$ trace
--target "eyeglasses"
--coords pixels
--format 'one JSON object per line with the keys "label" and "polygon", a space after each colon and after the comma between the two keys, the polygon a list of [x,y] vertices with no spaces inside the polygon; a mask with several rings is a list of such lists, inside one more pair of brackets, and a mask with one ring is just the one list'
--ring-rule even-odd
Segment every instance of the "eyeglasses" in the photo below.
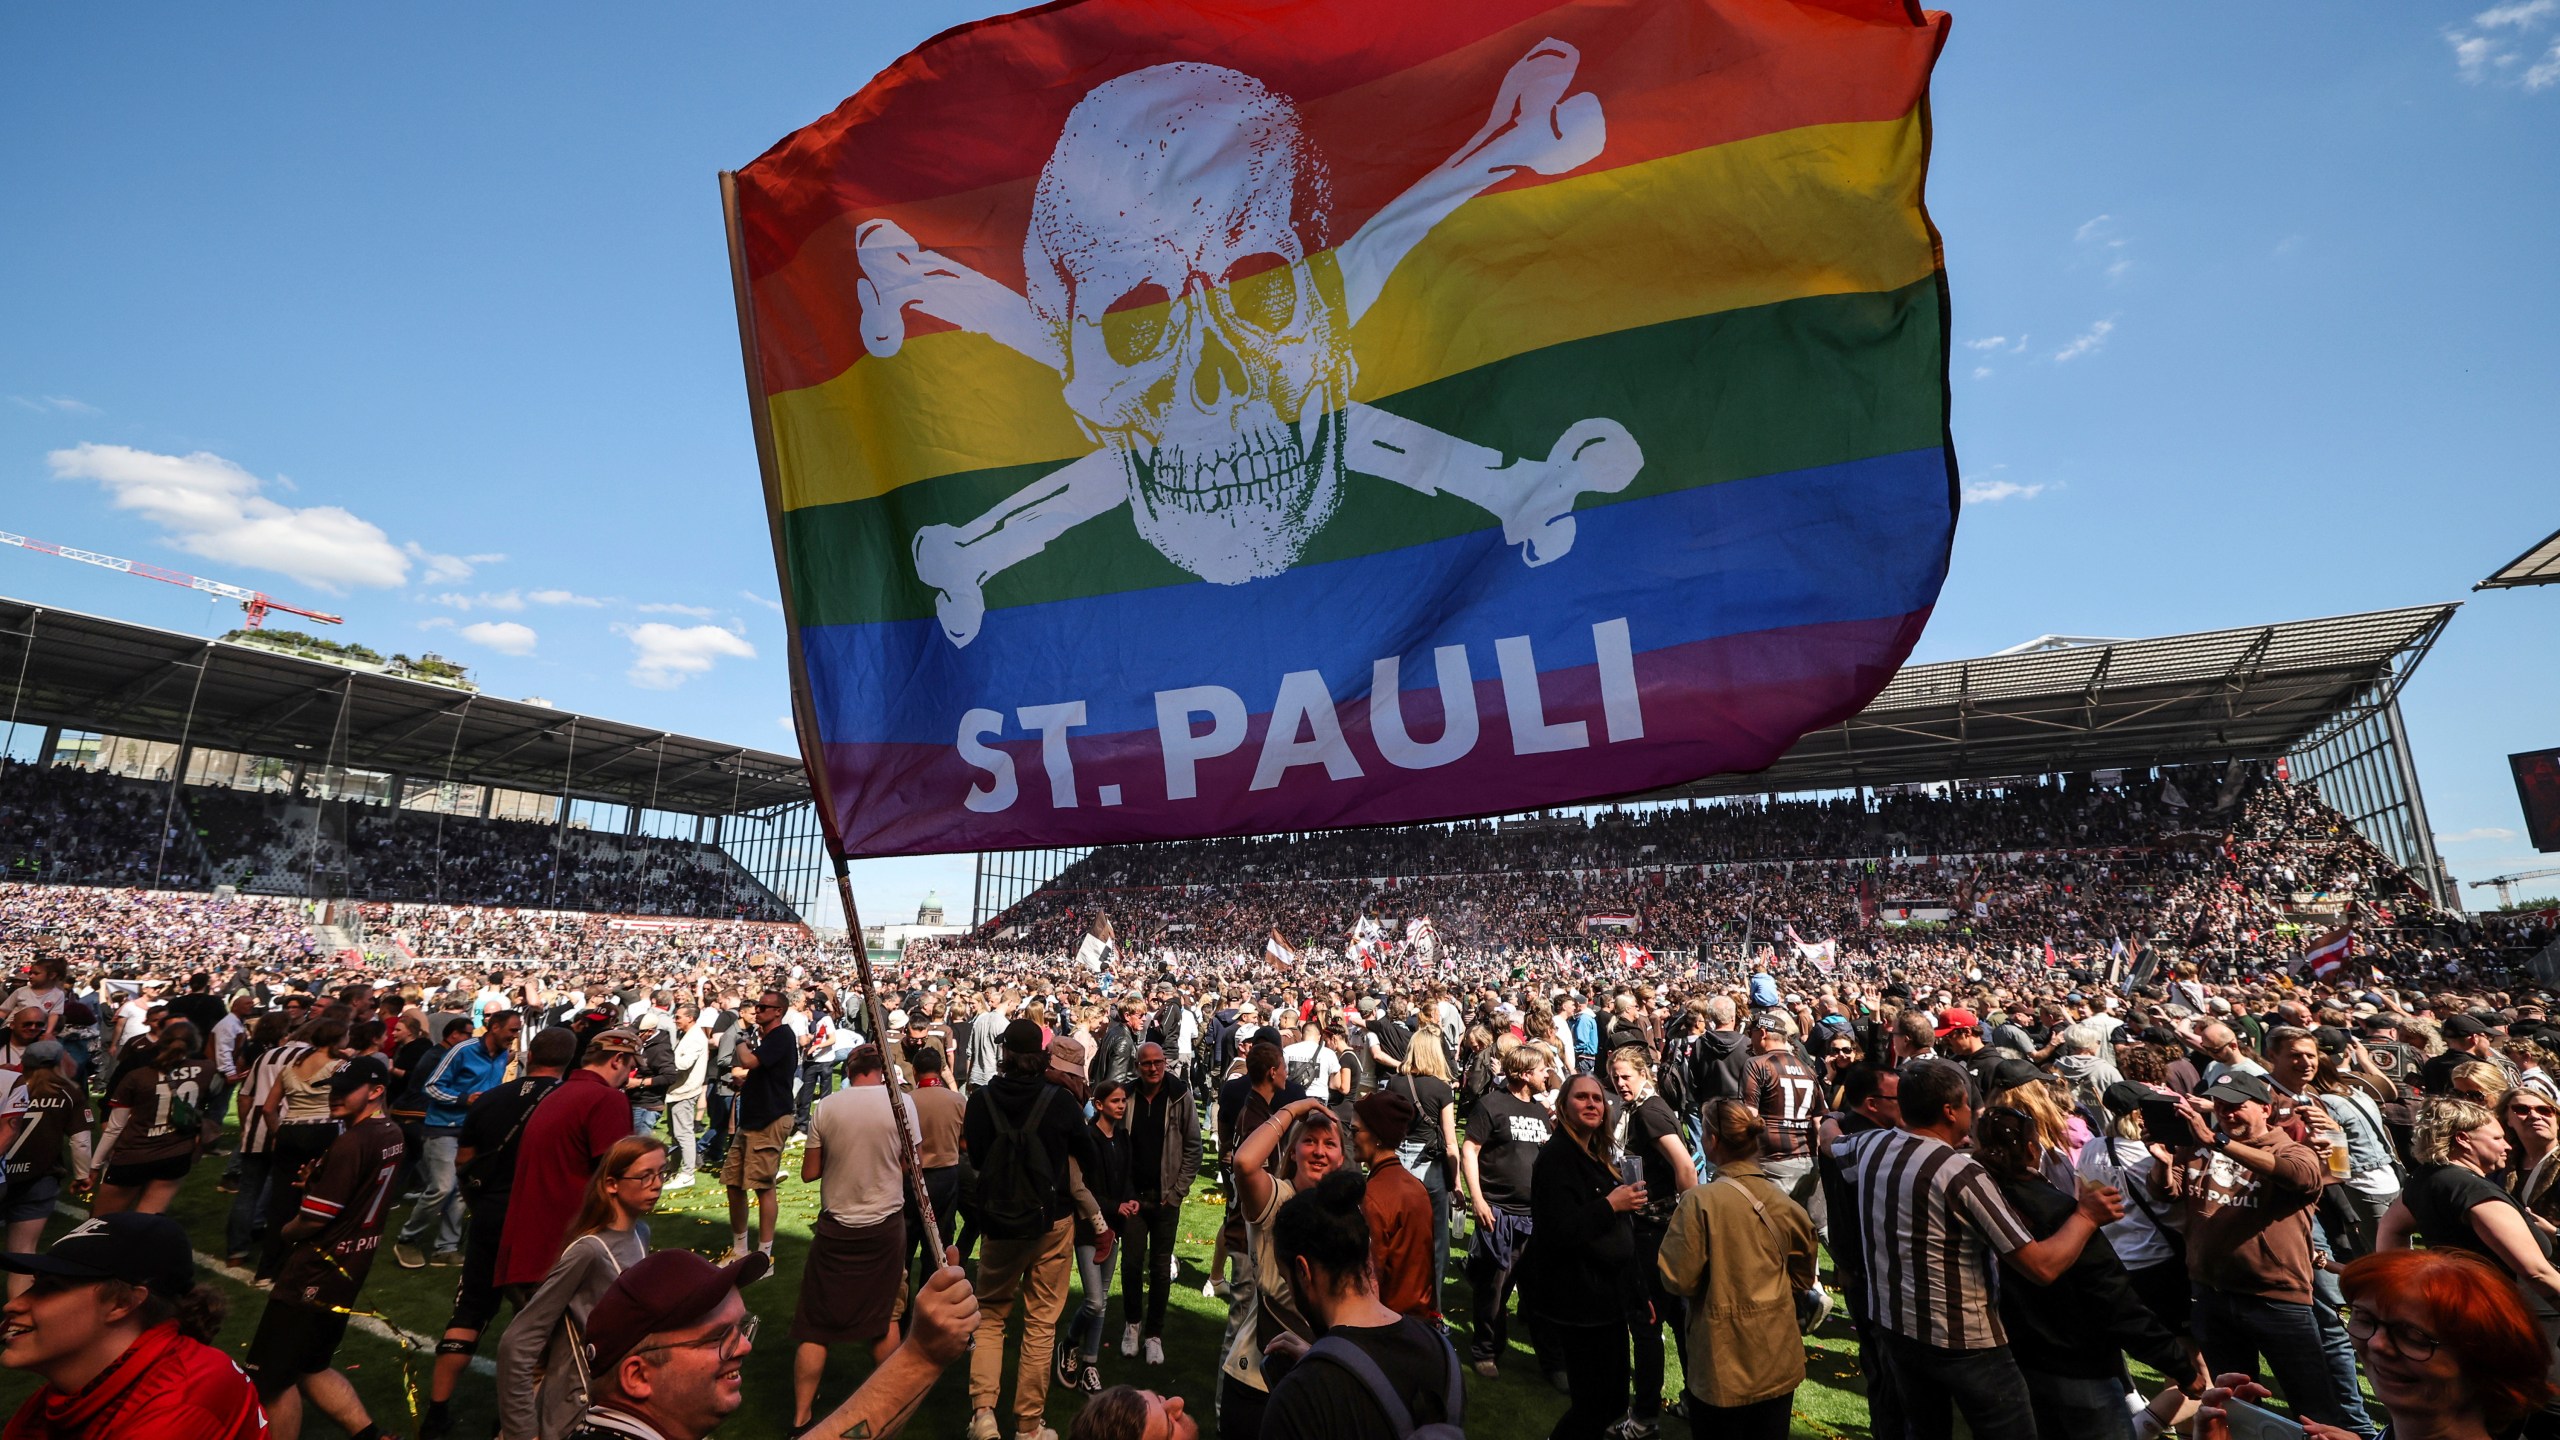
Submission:
{"label": "eyeglasses", "polygon": [[2353,1339],[2369,1343],[2378,1332],[2387,1332],[2394,1349],[2411,1361],[2423,1361],[2432,1357],[2441,1342],[2437,1338],[2402,1322],[2383,1322],[2360,1310],[2350,1313],[2344,1326]]}
{"label": "eyeglasses", "polygon": [[733,1338],[741,1343],[743,1350],[751,1350],[759,1325],[759,1316],[749,1313],[736,1322],[690,1340],[666,1341],[637,1348],[634,1353],[679,1349],[713,1348],[725,1355]]}
{"label": "eyeglasses", "polygon": [[2482,1091],[2474,1089],[2465,1089],[2457,1087],[2453,1093],[2458,1098],[2478,1104],[2489,1104],[2489,1097]]}
{"label": "eyeglasses", "polygon": [[627,1183],[640,1185],[659,1184],[663,1182],[665,1173],[663,1165],[654,1168],[628,1170],[618,1177],[614,1183]]}
{"label": "eyeglasses", "polygon": [[2560,1114],[2560,1110],[2549,1105],[2540,1103],[2528,1104],[2516,1103],[2508,1107],[2511,1116],[2548,1116]]}

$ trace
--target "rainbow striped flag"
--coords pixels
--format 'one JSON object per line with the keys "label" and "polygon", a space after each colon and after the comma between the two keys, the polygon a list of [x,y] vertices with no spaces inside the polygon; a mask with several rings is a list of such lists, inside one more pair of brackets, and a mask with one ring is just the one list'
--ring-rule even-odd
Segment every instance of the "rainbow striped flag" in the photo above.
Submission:
{"label": "rainbow striped flag", "polygon": [[1943,581],[1956,510],[1944,264],[1923,204],[1930,75],[1948,20],[1889,0],[1413,0],[1074,0],[944,33],[724,182],[759,446],[792,636],[797,725],[839,854],[882,855],[1268,832],[1508,812],[1766,767],[1803,734],[1860,710],[1908,655]]}

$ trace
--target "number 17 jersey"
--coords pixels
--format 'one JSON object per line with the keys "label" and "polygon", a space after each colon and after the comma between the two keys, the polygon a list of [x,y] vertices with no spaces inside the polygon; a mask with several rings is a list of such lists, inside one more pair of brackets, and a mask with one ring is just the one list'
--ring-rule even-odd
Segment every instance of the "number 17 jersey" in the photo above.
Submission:
{"label": "number 17 jersey", "polygon": [[309,1173],[296,1218],[321,1223],[319,1234],[293,1243],[276,1279],[274,1295],[325,1310],[351,1310],[375,1255],[393,1203],[405,1155],[404,1135],[396,1123],[377,1114],[340,1134]]}

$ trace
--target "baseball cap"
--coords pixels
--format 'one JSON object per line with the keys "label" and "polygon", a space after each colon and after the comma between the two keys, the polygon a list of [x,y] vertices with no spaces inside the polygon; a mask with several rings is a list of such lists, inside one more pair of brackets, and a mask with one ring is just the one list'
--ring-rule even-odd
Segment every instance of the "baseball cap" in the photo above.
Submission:
{"label": "baseball cap", "polygon": [[2106,1111],[2122,1117],[2137,1112],[2145,1099],[2152,1098],[2153,1094],[2134,1082],[2121,1080],[2108,1085],[2101,1096]]}
{"label": "baseball cap", "polygon": [[391,1075],[389,1067],[380,1057],[364,1054],[351,1060],[330,1077],[329,1088],[332,1095],[343,1095],[367,1085],[389,1086]]}
{"label": "baseball cap", "polygon": [[1010,1021],[1002,1033],[1001,1042],[1005,1051],[1021,1054],[1038,1053],[1046,1048],[1040,1024],[1027,1018]]}
{"label": "baseball cap", "polygon": [[586,1053],[589,1058],[602,1054],[637,1054],[642,1046],[637,1033],[627,1028],[615,1028],[596,1033],[588,1039]]}
{"label": "baseball cap", "polygon": [[770,1268],[770,1256],[757,1251],[723,1268],[687,1250],[661,1250],[624,1269],[590,1311],[585,1327],[592,1373],[617,1364],[651,1334],[677,1330],[699,1323],[721,1304],[730,1292],[759,1278]]}
{"label": "baseball cap", "polygon": [[2272,1093],[2265,1078],[2243,1071],[2230,1071],[2199,1093],[2199,1098],[2218,1103],[2271,1103]]}
{"label": "baseball cap", "polygon": [[92,1218],[66,1232],[44,1251],[0,1254],[0,1269],[33,1276],[51,1276],[80,1281],[116,1280],[145,1286],[167,1299],[183,1298],[196,1283],[192,1247],[182,1226],[169,1216],[128,1211]]}
{"label": "baseball cap", "polygon": [[2456,1014],[2445,1020],[2440,1027],[2440,1034],[2449,1039],[2474,1037],[2488,1033],[2489,1027],[2476,1017],[2469,1014]]}
{"label": "baseball cap", "polygon": [[27,1068],[38,1068],[60,1064],[66,1052],[60,1042],[48,1039],[37,1041],[25,1047],[21,1053],[21,1066]]}
{"label": "baseball cap", "polygon": [[2004,1091],[2043,1080],[2045,1074],[2031,1063],[2014,1057],[2004,1057],[1990,1068],[1986,1077],[1989,1089]]}
{"label": "baseball cap", "polygon": [[1936,1035],[1943,1038],[1957,1031],[1980,1028],[1980,1021],[1971,1011],[1960,1007],[1949,1007],[1939,1013],[1935,1031]]}

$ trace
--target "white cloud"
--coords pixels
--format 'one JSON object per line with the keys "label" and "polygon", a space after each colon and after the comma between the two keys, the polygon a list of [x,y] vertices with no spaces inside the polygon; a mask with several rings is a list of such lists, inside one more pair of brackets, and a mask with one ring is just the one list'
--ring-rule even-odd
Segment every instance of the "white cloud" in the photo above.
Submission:
{"label": "white cloud", "polygon": [[2448,27],[2442,33],[2455,58],[2458,78],[2469,84],[2512,83],[2532,92],[2560,85],[2560,40],[2553,41],[2532,64],[2521,69],[2530,50],[2541,47],[2540,40],[2527,41],[2526,37],[2560,15],[2560,0],[2509,0],[2473,14],[2469,28]]}
{"label": "white cloud", "polygon": [[538,640],[537,632],[525,625],[509,621],[479,622],[461,628],[458,633],[463,639],[509,655],[522,656],[532,654]]}
{"label": "white cloud", "polygon": [[2555,41],[2543,58],[2523,73],[2522,82],[2526,89],[2538,91],[2560,82],[2560,41]]}
{"label": "white cloud", "polygon": [[1986,366],[1976,366],[1972,372],[1972,378],[1979,380],[1990,378],[1994,373],[1992,367]]}
{"label": "white cloud", "polygon": [[2089,330],[2075,338],[2053,356],[2056,363],[2067,362],[2094,352],[2103,347],[2116,324],[2110,319],[2103,319],[2094,323]]}
{"label": "white cloud", "polygon": [[414,540],[403,545],[403,551],[422,566],[420,581],[426,584],[450,584],[471,578],[478,565],[503,560],[505,556],[461,556],[430,552]]}
{"label": "white cloud", "polygon": [[2087,260],[2101,265],[2110,282],[2120,280],[2135,266],[2129,251],[2129,243],[2112,215],[2101,214],[2083,223],[2074,232],[2075,243],[2081,247]]}
{"label": "white cloud", "polygon": [[571,606],[585,608],[599,608],[607,602],[599,598],[580,594],[568,590],[555,588],[532,590],[524,597],[534,603],[549,606]]}
{"label": "white cloud", "polygon": [[2043,484],[2022,484],[2006,481],[1967,481],[1962,489],[1965,502],[1972,504],[1991,504],[2011,499],[2032,500],[2047,487]]}
{"label": "white cloud", "polygon": [[2513,840],[2517,832],[2503,827],[2476,827],[2460,832],[2436,835],[2435,839],[2441,844],[2462,844]]}
{"label": "white cloud", "polygon": [[1977,351],[1992,351],[2001,349],[2010,342],[2007,336],[1989,336],[1964,342],[1965,348]]}
{"label": "white cloud", "polygon": [[739,593],[741,597],[753,603],[771,610],[778,614],[786,613],[784,607],[778,599],[765,596],[752,591],[742,590]]}
{"label": "white cloud", "polygon": [[634,626],[615,626],[616,631],[632,640],[635,661],[626,675],[634,684],[653,689],[674,689],[692,676],[708,673],[720,658],[753,659],[758,653],[741,634],[710,624],[681,627],[660,622],[649,622]]}
{"label": "white cloud", "polygon": [[426,597],[427,603],[465,612],[475,609],[494,610],[509,613],[521,613],[525,608],[525,598],[514,589],[501,592],[481,592],[476,595],[468,595],[456,592],[444,592]]}
{"label": "white cloud", "polygon": [[49,395],[33,397],[12,395],[8,398],[19,407],[38,413],[63,413],[94,417],[102,413],[97,407],[68,396]]}
{"label": "white cloud", "polygon": [[419,621],[417,628],[423,631],[444,630],[453,629],[457,622],[448,617],[436,616]]}
{"label": "white cloud", "polygon": [[2474,23],[2486,29],[2523,28],[2532,26],[2560,11],[2560,0],[2514,0],[2516,2],[2498,5],[2474,15]]}
{"label": "white cloud", "polygon": [[716,613],[711,607],[666,602],[638,604],[635,608],[641,614],[673,614],[696,618],[707,618]]}
{"label": "white cloud", "polygon": [[232,462],[207,452],[168,456],[120,445],[84,444],[48,454],[55,476],[99,483],[117,508],[138,514],[160,528],[180,550],[225,564],[271,571],[333,593],[348,587],[389,587],[406,583],[411,558],[378,527],[337,506],[290,507],[266,497],[263,480]]}

